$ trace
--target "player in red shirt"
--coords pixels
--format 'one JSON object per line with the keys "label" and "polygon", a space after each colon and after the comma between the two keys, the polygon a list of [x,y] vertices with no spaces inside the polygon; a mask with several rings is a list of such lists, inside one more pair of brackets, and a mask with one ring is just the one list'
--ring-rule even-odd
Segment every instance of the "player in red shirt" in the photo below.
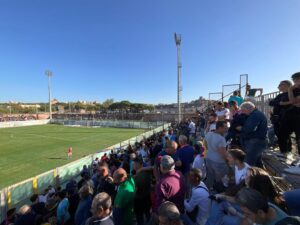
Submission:
{"label": "player in red shirt", "polygon": [[68,158],[71,158],[72,156],[72,147],[69,147],[68,152]]}

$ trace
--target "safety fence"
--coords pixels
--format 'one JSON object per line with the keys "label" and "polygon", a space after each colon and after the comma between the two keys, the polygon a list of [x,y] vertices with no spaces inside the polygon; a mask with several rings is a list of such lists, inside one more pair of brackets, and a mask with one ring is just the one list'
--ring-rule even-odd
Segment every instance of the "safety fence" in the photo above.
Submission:
{"label": "safety fence", "polygon": [[78,126],[99,127],[109,127],[128,128],[132,128],[151,129],[161,126],[165,123],[161,121],[151,122],[138,121],[114,120],[70,120],[54,119],[50,121],[52,122],[50,123],[62,124],[68,126]]}
{"label": "safety fence", "polygon": [[20,121],[12,121],[4,122],[0,122],[0,128],[18,127],[26,126],[43,125],[47,124],[51,121],[47,119],[43,120],[36,120]]}
{"label": "safety fence", "polygon": [[251,101],[255,104],[257,108],[261,111],[269,118],[270,118],[270,114],[272,110],[272,107],[270,106],[269,105],[270,100],[274,99],[280,92],[274,92],[266,94],[259,96],[258,96],[252,99],[248,99]]}
{"label": "safety fence", "polygon": [[93,154],[91,154],[85,157],[60,167],[54,169],[16,184],[10,186],[0,190],[0,221],[4,220],[7,209],[14,207],[18,208],[23,205],[29,203],[29,199],[32,194],[37,193],[42,193],[44,189],[50,185],[57,186],[63,186],[71,179],[78,179],[84,165],[91,166],[92,162],[97,158],[101,158],[105,153],[109,153],[112,151],[116,152],[122,149],[126,149],[128,145],[132,145],[161,131],[168,128],[172,124],[168,123],[146,132],[142,134],[119,143]]}

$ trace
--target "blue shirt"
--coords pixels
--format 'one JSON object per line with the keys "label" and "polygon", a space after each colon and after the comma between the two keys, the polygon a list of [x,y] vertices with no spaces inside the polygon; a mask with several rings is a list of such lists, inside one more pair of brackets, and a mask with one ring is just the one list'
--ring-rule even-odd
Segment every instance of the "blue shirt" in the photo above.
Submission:
{"label": "blue shirt", "polygon": [[231,101],[236,101],[239,107],[243,102],[243,98],[239,96],[231,96],[228,101],[228,103]]}
{"label": "blue shirt", "polygon": [[80,201],[75,214],[75,224],[78,225],[84,225],[86,220],[90,217],[92,216],[90,210],[91,210],[92,200],[92,196],[90,195]]}
{"label": "blue shirt", "polygon": [[248,117],[245,122],[243,127],[242,128],[241,133],[242,137],[244,140],[255,139],[260,139],[264,140],[266,137],[268,128],[267,123],[267,119],[265,115],[260,111],[256,109],[248,116]]}
{"label": "blue shirt", "polygon": [[179,149],[178,149],[177,153],[178,157],[182,163],[181,170],[182,173],[184,174],[188,172],[189,172],[191,164],[193,163],[194,157],[194,151],[193,147],[189,146],[190,145],[186,145]]}
{"label": "blue shirt", "polygon": [[70,215],[68,211],[69,203],[68,199],[66,198],[64,198],[59,204],[57,210],[57,223],[58,225],[62,224],[63,219],[65,223],[67,221],[70,219]]}

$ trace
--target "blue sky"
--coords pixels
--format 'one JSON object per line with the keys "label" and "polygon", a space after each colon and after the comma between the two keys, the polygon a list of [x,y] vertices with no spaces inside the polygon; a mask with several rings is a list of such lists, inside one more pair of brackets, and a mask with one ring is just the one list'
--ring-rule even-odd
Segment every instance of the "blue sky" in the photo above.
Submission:
{"label": "blue sky", "polygon": [[12,100],[29,102],[47,101],[47,81],[44,71],[51,68],[54,75],[52,80],[53,96],[62,101],[93,100],[103,101],[108,98],[119,100],[127,99],[134,102],[161,103],[175,102],[177,86],[176,75],[176,48],[173,35],[175,31],[182,34],[182,69],[183,101],[189,101],[202,96],[207,97],[209,92],[220,92],[222,84],[239,83],[239,74],[249,73],[249,83],[254,87],[263,87],[266,92],[276,91],[279,80],[290,78],[291,74],[300,70],[300,0],[151,0],[6,0],[0,0],[0,102]]}

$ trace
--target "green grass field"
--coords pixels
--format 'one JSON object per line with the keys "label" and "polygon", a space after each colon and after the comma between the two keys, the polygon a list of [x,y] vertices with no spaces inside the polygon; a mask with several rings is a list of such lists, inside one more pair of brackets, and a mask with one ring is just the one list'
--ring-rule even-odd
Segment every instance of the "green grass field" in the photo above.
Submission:
{"label": "green grass field", "polygon": [[[140,134],[145,131],[141,129],[107,128],[94,128],[72,127],[67,127],[60,125],[43,125],[41,126],[35,126],[12,128],[4,128],[0,129],[0,188],[13,184],[54,168],[68,163],[89,154],[94,153],[98,150],[103,149]],[[70,145],[73,149],[73,155],[72,159],[67,159],[67,152]]]}

